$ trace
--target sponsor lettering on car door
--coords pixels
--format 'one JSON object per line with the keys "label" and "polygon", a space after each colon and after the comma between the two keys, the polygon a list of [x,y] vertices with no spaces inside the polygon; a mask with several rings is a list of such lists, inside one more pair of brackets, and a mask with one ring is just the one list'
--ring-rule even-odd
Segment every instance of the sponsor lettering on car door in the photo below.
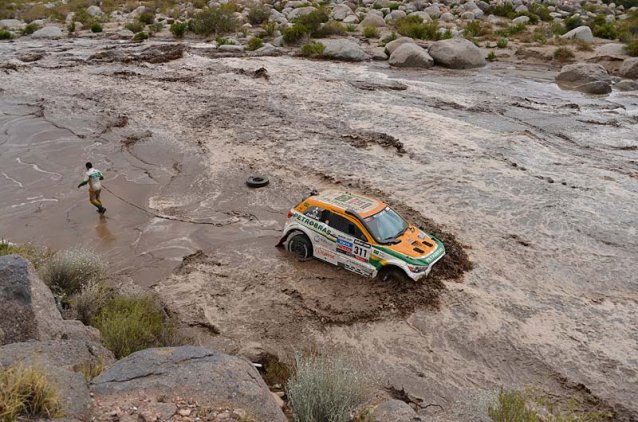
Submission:
{"label": "sponsor lettering on car door", "polygon": [[327,217],[327,224],[334,230],[335,241],[334,250],[337,254],[338,263],[347,269],[363,275],[369,276],[373,273],[374,267],[369,262],[371,250],[371,246],[366,240],[365,234],[359,229],[357,225],[343,216],[331,212]]}

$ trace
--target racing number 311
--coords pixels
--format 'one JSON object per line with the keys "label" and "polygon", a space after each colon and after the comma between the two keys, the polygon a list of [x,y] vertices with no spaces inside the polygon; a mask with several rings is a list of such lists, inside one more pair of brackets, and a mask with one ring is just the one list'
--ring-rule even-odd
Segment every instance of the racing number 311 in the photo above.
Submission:
{"label": "racing number 311", "polygon": [[353,249],[354,254],[361,257],[366,258],[367,258],[368,251],[367,249],[357,245],[355,245]]}

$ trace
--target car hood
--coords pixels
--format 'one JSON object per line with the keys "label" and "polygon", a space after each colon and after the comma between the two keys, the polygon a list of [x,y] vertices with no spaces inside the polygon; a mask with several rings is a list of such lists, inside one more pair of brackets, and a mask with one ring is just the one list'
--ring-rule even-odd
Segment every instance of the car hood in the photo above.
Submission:
{"label": "car hood", "polygon": [[444,252],[444,246],[439,240],[432,236],[425,233],[414,226],[410,225],[403,235],[397,239],[400,242],[392,245],[384,245],[383,249],[390,253],[394,252],[409,258],[415,264],[420,264],[427,265],[434,259],[439,258]]}

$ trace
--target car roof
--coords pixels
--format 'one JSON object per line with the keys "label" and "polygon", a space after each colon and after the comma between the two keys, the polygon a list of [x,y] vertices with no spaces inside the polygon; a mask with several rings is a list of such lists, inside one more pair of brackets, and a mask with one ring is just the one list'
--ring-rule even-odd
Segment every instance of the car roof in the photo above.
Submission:
{"label": "car roof", "polygon": [[326,190],[328,191],[323,191],[317,195],[310,197],[316,201],[321,202],[330,206],[344,211],[346,210],[350,210],[356,213],[361,217],[367,217],[376,213],[382,210],[386,207],[386,204],[379,200],[348,192],[336,190]]}

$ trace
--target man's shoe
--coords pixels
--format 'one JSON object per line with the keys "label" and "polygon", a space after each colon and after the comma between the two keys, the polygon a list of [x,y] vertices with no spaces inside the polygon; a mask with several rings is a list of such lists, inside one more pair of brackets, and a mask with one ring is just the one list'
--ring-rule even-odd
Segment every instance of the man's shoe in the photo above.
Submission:
{"label": "man's shoe", "polygon": [[106,211],[107,209],[103,207],[98,211],[98,212],[103,215]]}

